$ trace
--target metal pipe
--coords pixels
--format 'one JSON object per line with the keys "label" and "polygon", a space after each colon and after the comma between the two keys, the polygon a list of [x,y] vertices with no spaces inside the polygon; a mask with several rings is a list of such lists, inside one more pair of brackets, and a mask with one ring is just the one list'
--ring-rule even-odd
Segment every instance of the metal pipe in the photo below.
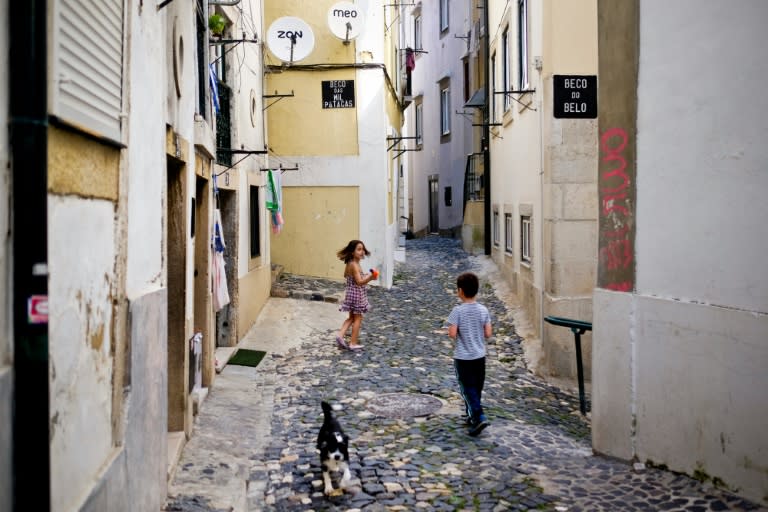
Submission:
{"label": "metal pipe", "polygon": [[484,53],[483,57],[484,67],[485,104],[483,110],[483,126],[482,147],[484,166],[483,172],[484,200],[484,251],[485,255],[490,255],[492,246],[491,241],[492,237],[491,228],[491,171],[490,148],[490,129],[491,115],[490,110],[492,87],[490,83],[490,72],[489,67],[490,63],[489,18],[489,1],[485,0],[483,6],[484,14],[483,12],[485,30],[484,43]]}
{"label": "metal pipe", "polygon": [[239,4],[241,0],[208,0],[208,4],[211,5],[232,6]]}
{"label": "metal pipe", "polygon": [[47,254],[47,170],[48,148],[47,86],[47,0],[28,0],[23,2],[9,2],[9,66],[9,110],[12,220],[11,225],[13,264],[12,318],[14,347],[13,432],[13,511],[18,512],[26,510],[50,511],[49,367],[47,319],[34,320],[26,308],[37,302],[47,301],[48,287]]}

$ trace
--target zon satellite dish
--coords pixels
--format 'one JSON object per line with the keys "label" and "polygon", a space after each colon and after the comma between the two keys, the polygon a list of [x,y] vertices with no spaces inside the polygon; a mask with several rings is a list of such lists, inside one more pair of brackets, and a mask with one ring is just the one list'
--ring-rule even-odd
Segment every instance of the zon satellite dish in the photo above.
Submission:
{"label": "zon satellite dish", "polygon": [[314,36],[311,28],[304,20],[294,17],[287,16],[276,19],[270,26],[267,32],[266,39],[267,45],[270,51],[278,58],[284,62],[291,63],[302,60],[308,56],[312,51],[314,47]]}
{"label": "zon satellite dish", "polygon": [[362,10],[357,5],[347,1],[343,1],[335,4],[328,10],[328,24],[331,31],[335,36],[347,43],[358,36],[362,31],[364,24],[364,18]]}

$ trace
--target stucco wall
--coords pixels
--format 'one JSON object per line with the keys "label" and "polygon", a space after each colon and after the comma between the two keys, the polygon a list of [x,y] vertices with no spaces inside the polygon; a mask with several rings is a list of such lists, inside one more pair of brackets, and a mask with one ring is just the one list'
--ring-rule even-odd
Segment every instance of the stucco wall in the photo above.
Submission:
{"label": "stucco wall", "polygon": [[114,221],[115,211],[113,202],[101,200],[85,200],[73,197],[50,195],[48,203],[49,219],[48,253],[57,255],[49,260],[49,283],[50,311],[49,315],[50,357],[51,436],[50,447],[52,472],[51,499],[59,510],[69,510],[81,502],[112,450],[111,402],[112,398],[112,309],[113,273],[115,258]]}
{"label": "stucco wall", "polygon": [[[768,79],[768,65],[763,57],[766,38],[762,22],[768,15],[768,5],[758,0],[741,2],[738,7],[714,1],[661,2],[640,1],[639,20],[640,31],[637,136],[637,194],[636,289],[633,295],[596,291],[594,373],[602,382],[594,384],[594,446],[598,451],[667,465],[670,469],[714,477],[746,497],[766,504],[768,499],[768,399],[762,390],[768,388],[768,278],[762,262],[768,243],[762,235],[768,207],[762,196],[768,186],[766,137],[764,85]],[[721,101],[723,76],[728,84],[728,94],[740,101]]]}

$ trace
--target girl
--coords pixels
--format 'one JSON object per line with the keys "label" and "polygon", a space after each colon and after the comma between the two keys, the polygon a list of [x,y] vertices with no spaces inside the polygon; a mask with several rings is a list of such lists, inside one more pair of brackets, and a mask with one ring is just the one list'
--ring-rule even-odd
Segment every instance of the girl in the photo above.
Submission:
{"label": "girl", "polygon": [[[336,342],[340,349],[360,350],[364,347],[358,343],[358,337],[362,322],[363,314],[369,311],[370,307],[367,297],[365,286],[376,277],[372,274],[363,274],[359,262],[366,256],[371,255],[361,240],[351,240],[345,247],[337,252],[337,257],[346,264],[344,275],[346,281],[345,292],[345,298],[340,307],[340,311],[350,312],[348,318],[344,321],[336,338]],[[347,331],[351,327],[350,343],[348,345],[344,338]]]}

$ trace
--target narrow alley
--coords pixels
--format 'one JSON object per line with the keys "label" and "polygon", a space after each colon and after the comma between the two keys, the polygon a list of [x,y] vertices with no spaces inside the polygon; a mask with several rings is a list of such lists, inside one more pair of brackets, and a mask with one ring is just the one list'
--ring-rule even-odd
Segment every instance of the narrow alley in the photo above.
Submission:
{"label": "narrow alley", "polygon": [[[185,448],[170,487],[166,511],[246,510],[252,511],[327,510],[495,510],[618,511],[663,510],[697,511],[765,510],[708,483],[652,467],[640,467],[592,454],[589,419],[580,415],[578,395],[547,384],[528,371],[521,339],[517,334],[508,307],[494,290],[494,277],[484,256],[469,256],[455,239],[431,237],[407,241],[407,262],[397,266],[392,289],[369,287],[372,311],[365,316],[361,334],[362,352],[338,350],[333,337],[344,316],[333,301],[343,293],[341,282],[301,279],[284,275],[278,284],[286,295],[314,300],[271,298],[265,312],[283,311],[279,318],[262,316],[239,348],[260,348],[268,353],[257,368],[226,365],[206,400],[196,421],[193,437]],[[486,386],[483,399],[491,424],[477,439],[467,436],[452,364],[452,344],[443,324],[456,300],[455,277],[463,271],[474,271],[482,278],[478,300],[491,310],[495,333],[488,343]],[[351,487],[329,498],[323,494],[319,456],[315,446],[322,419],[321,400],[340,406],[336,415],[350,439]]]}

